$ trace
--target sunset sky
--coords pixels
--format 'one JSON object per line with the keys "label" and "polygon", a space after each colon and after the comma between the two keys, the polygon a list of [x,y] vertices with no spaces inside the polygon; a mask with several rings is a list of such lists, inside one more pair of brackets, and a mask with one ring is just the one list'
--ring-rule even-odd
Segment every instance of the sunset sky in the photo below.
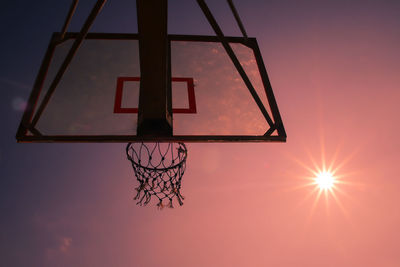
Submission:
{"label": "sunset sky", "polygon": [[[180,266],[223,266],[230,267],[253,266],[311,266],[372,266],[393,267],[400,266],[400,171],[399,156],[400,50],[400,1],[392,0],[234,0],[249,36],[257,38],[288,136],[287,143],[227,144],[188,144],[187,170],[183,179],[184,206],[160,211],[154,206],[140,207],[132,200],[137,183],[130,164],[125,155],[125,144],[16,144],[15,134],[52,32],[60,31],[71,0],[41,1],[14,0],[3,3],[0,12],[1,49],[0,72],[1,128],[0,155],[0,266],[122,266],[165,267]],[[169,0],[169,33],[214,35],[195,1]],[[108,1],[91,30],[95,32],[137,32],[135,0]],[[208,0],[210,6],[226,35],[240,35],[226,1]],[[69,31],[78,31],[95,0],[81,0]],[[314,182],[317,174],[324,171],[333,173],[336,182],[330,190],[319,189]]]}

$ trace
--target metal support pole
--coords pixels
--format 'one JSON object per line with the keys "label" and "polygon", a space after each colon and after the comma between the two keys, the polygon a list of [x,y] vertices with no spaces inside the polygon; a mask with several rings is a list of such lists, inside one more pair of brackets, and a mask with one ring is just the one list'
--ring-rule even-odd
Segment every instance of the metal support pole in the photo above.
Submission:
{"label": "metal support pole", "polygon": [[65,22],[61,31],[60,40],[63,40],[68,27],[74,13],[78,4],[79,0],[73,0],[73,2],[72,2],[67,16],[65,20]]}
{"label": "metal support pole", "polygon": [[137,0],[137,13],[139,41],[140,68],[141,74],[139,100],[138,122],[137,133],[138,136],[172,136],[172,112],[169,94],[170,74],[168,51],[167,20],[167,0]]}
{"label": "metal support pole", "polygon": [[234,4],[232,1],[233,0],[227,0],[232,12],[239,27],[243,35],[247,42],[248,37],[242,22]]}
{"label": "metal support pole", "polygon": [[32,120],[31,127],[34,128],[53,94],[55,90],[62,78],[72,60],[79,48],[86,36],[91,26],[107,0],[98,0],[94,6],[91,12],[85,22],[78,36],[75,40],[67,55],[59,69],[46,94],[35,115]]}
{"label": "metal support pole", "polygon": [[246,73],[243,68],[230,45],[229,44],[217,22],[211,12],[204,0],[197,0],[199,5],[206,17],[221,43],[244,82],[263,115],[270,127],[274,127],[274,123],[268,113],[252,84]]}

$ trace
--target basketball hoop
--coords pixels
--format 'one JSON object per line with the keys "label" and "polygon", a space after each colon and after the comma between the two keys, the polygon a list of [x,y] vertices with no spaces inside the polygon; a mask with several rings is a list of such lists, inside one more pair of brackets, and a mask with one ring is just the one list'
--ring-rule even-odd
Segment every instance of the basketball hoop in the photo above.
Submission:
{"label": "basketball hoop", "polygon": [[225,36],[205,0],[196,1],[216,35],[185,35],[168,33],[168,0],[136,0],[137,33],[94,33],[89,31],[107,0],[98,0],[82,26],[79,32],[67,32],[79,0],[73,0],[61,32],[53,34],[30,96],[16,136],[18,142],[120,142],[127,143],[126,153],[139,183],[135,199],[138,205],[144,206],[151,202],[152,197],[158,200],[157,208],[172,207],[174,199],[182,206],[184,197],[180,194],[181,180],[186,168],[187,148],[183,142],[286,142],[286,133],[257,40],[248,36],[232,0],[227,0],[234,17],[243,36]]}
{"label": "basketball hoop", "polygon": [[136,188],[137,193],[133,200],[138,200],[137,205],[146,206],[154,195],[158,200],[157,208],[162,209],[165,207],[173,208],[173,199],[176,198],[181,207],[184,199],[180,192],[181,186],[181,180],[186,168],[187,150],[185,144],[181,143],[128,143],[126,150],[127,158],[131,161],[134,172],[139,184]]}

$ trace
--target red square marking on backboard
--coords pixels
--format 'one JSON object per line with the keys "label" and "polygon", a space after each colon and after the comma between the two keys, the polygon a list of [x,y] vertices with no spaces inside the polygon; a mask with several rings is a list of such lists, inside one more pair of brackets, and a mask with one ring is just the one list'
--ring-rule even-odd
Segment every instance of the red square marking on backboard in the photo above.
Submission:
{"label": "red square marking on backboard", "polygon": [[[122,100],[123,94],[124,82],[135,81],[140,81],[140,77],[117,77],[117,83],[116,92],[114,106],[114,113],[138,113],[138,108],[126,108],[122,107]],[[189,107],[187,108],[173,108],[173,113],[196,113],[196,105],[194,87],[194,83],[193,78],[176,77],[172,77],[172,82],[186,82],[187,86]]]}

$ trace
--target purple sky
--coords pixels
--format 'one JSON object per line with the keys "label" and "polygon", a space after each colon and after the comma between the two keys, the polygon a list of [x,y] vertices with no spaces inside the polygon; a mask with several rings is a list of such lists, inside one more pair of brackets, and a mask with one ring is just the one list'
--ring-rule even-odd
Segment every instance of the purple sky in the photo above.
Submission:
{"label": "purple sky", "polygon": [[[400,2],[391,0],[305,1],[234,1],[249,34],[257,38],[288,135],[287,144],[189,144],[188,162],[183,184],[184,206],[175,209],[159,211],[154,207],[137,207],[132,199],[136,182],[130,165],[124,153],[125,144],[16,144],[14,136],[22,114],[21,109],[29,94],[52,32],[60,30],[71,1],[38,1],[15,0],[2,5],[0,12],[1,49],[0,78],[2,137],[0,143],[0,225],[0,266],[195,266],[352,266],[400,266],[400,209],[399,126],[398,111],[400,75]],[[194,1],[170,0],[170,33],[205,34],[213,33]],[[92,30],[106,32],[136,32],[135,1],[109,1]],[[318,195],[318,190],[308,184],[314,172],[325,164],[336,170],[339,181],[333,193]],[[235,35],[239,33],[225,1],[211,1],[210,6],[227,35]],[[71,26],[72,31],[77,31],[94,1],[81,1]]]}

